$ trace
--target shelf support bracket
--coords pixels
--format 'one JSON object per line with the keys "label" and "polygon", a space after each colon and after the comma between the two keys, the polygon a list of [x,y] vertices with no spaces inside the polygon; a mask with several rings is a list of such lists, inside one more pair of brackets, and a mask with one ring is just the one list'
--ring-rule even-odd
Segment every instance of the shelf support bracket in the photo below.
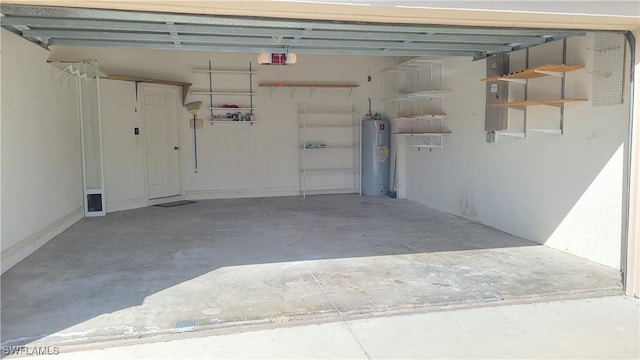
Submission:
{"label": "shelf support bracket", "polygon": [[535,70],[536,73],[538,73],[550,76],[557,77],[564,77],[564,73],[562,72],[547,71],[539,70]]}
{"label": "shelf support bracket", "polygon": [[527,82],[527,80],[525,79],[518,79],[504,78],[500,78],[497,80],[508,82],[518,83],[522,84],[526,84]]}

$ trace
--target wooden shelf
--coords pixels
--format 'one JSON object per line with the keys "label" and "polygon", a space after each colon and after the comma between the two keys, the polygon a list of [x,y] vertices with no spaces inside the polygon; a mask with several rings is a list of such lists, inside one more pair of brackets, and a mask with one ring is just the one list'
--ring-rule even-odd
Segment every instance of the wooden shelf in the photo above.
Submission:
{"label": "wooden shelf", "polygon": [[231,112],[235,112],[245,110],[255,110],[255,108],[246,107],[238,108],[234,108],[216,107],[211,107],[208,109],[213,110],[223,110]]}
{"label": "wooden shelf", "polygon": [[545,105],[560,104],[566,103],[585,102],[589,100],[587,99],[565,98],[566,99],[558,99],[544,100],[540,102]]}
{"label": "wooden shelf", "polygon": [[257,86],[262,87],[267,87],[271,88],[271,97],[275,88],[290,88],[292,98],[297,88],[309,88],[311,92],[311,97],[313,97],[314,91],[317,89],[349,89],[349,98],[351,98],[352,93],[355,88],[359,87],[359,84],[341,83],[287,83],[277,82],[273,83],[262,83]]}
{"label": "wooden shelf", "polygon": [[583,65],[548,64],[547,64],[546,64],[526,69],[516,72],[482,79],[481,81],[493,82],[500,81],[523,80],[546,76],[561,76],[566,72],[572,71],[584,68]]}
{"label": "wooden shelf", "polygon": [[552,106],[567,103],[585,102],[589,100],[585,99],[579,99],[568,98],[564,99],[537,100],[516,101],[512,102],[500,103],[487,104],[487,106],[492,107],[500,107],[521,108],[530,106],[541,105],[548,105]]}
{"label": "wooden shelf", "polygon": [[185,103],[189,88],[192,86],[192,83],[174,81],[153,79],[147,78],[138,77],[122,75],[109,75],[106,79],[126,81],[132,81],[137,83],[142,82],[147,83],[162,84],[167,85],[178,86],[182,87],[182,92],[183,106]]}

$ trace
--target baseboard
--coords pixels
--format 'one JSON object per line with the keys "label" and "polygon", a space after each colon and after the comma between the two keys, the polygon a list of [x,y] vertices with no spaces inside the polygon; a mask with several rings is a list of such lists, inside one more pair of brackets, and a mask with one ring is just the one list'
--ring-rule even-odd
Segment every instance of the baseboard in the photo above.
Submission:
{"label": "baseboard", "polygon": [[188,200],[224,199],[239,198],[266,197],[287,196],[292,196],[299,195],[299,187],[283,187],[281,188],[271,188],[263,189],[265,188],[253,189],[236,189],[214,190],[187,190],[185,193],[185,199]]}
{"label": "baseboard", "polygon": [[359,194],[361,190],[357,189],[309,189],[311,190],[306,190],[306,195],[320,195],[341,194]]}
{"label": "baseboard", "polygon": [[43,228],[35,233],[7,249],[1,252],[1,272],[3,273],[24,259],[63,231],[80,220],[84,217],[84,207],[82,206]]}

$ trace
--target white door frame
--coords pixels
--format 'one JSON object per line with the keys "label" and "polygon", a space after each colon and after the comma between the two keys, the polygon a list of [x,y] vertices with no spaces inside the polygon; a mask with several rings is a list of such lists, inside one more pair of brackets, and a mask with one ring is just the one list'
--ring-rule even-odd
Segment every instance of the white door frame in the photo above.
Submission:
{"label": "white door frame", "polygon": [[[141,132],[143,144],[143,155],[144,176],[145,182],[144,186],[145,190],[145,197],[149,203],[161,203],[163,199],[171,199],[175,197],[183,197],[184,193],[183,180],[181,168],[181,158],[180,151],[182,147],[180,143],[181,134],[179,118],[180,110],[182,106],[181,99],[181,91],[179,87],[170,85],[143,83],[140,82],[138,90],[138,107],[141,113]],[[146,131],[148,130],[146,127],[144,114],[145,108],[143,103],[145,94],[146,91],[151,89],[157,89],[170,90],[174,93],[176,101],[176,140],[178,148],[177,169],[178,193],[175,195],[169,196],[165,198],[150,198],[147,153],[147,144]]]}

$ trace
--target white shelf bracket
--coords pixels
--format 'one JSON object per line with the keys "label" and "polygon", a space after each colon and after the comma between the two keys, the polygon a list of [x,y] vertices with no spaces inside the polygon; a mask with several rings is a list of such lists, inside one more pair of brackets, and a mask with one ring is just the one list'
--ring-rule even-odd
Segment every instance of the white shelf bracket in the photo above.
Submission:
{"label": "white shelf bracket", "polygon": [[495,134],[498,135],[508,136],[512,137],[521,138],[525,138],[526,136],[526,135],[523,131],[522,133],[514,132],[502,132],[496,131]]}
{"label": "white shelf bracket", "polygon": [[564,77],[564,72],[545,71],[543,70],[535,70],[536,73],[538,73],[550,76],[556,77],[560,77],[560,78]]}
{"label": "white shelf bracket", "polygon": [[527,79],[517,79],[503,78],[499,78],[498,80],[507,82],[511,82],[516,83],[525,84],[527,83]]}
{"label": "white shelf bracket", "polygon": [[354,89],[353,87],[350,87],[349,95],[349,99],[351,99],[352,95],[352,93]]}

